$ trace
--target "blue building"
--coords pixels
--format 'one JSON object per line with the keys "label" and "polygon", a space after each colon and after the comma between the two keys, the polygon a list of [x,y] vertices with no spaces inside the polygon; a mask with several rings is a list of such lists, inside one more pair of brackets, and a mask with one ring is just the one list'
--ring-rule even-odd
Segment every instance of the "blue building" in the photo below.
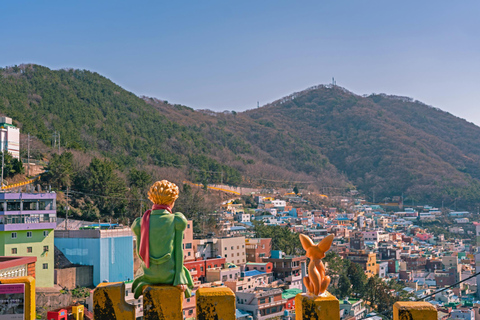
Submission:
{"label": "blue building", "polygon": [[113,282],[127,281],[133,279],[133,234],[129,228],[102,229],[92,228],[93,229],[73,230],[56,230],[54,242],[56,247],[74,264],[89,265],[93,265],[93,281],[95,286],[104,281]]}

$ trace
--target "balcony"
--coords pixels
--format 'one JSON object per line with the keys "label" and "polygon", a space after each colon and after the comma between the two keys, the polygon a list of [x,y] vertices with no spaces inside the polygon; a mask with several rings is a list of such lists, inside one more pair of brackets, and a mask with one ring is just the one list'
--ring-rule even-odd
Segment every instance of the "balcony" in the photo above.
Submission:
{"label": "balcony", "polygon": [[281,300],[268,303],[260,304],[258,306],[259,309],[262,309],[276,306],[285,304],[288,301],[284,299]]}

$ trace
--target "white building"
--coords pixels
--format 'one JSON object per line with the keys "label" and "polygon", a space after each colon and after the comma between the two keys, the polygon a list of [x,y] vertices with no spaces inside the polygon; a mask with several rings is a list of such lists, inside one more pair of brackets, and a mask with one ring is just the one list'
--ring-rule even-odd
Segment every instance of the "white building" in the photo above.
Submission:
{"label": "white building", "polygon": [[12,119],[8,117],[0,117],[0,151],[3,152],[4,148],[15,158],[20,159],[20,129],[15,127],[12,123]]}
{"label": "white building", "polygon": [[451,314],[449,319],[455,320],[453,319],[471,320],[475,320],[475,314],[473,309],[458,309],[456,310],[452,310]]}

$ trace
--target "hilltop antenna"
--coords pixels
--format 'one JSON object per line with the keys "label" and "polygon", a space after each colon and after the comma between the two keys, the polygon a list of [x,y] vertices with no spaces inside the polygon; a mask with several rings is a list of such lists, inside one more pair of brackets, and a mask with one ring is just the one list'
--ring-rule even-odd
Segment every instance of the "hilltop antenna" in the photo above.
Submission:
{"label": "hilltop antenna", "polygon": [[336,82],[333,76],[332,78],[332,86],[336,86]]}
{"label": "hilltop antenna", "polygon": [[259,101],[257,101],[257,108],[259,108]]}

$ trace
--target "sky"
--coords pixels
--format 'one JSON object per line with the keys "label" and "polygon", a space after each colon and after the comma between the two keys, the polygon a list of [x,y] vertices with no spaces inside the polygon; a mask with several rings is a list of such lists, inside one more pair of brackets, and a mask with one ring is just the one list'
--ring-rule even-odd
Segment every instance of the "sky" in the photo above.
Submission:
{"label": "sky", "polygon": [[198,109],[242,111],[266,104],[282,97],[318,84],[329,84],[334,76],[337,84],[357,94],[385,93],[411,97],[480,125],[480,38],[480,1],[387,1],[383,0],[319,1],[246,0],[238,1],[87,1],[16,1],[0,1],[0,67],[26,63],[36,63],[53,69],[68,68],[86,69],[100,73],[131,92],[189,106]]}

